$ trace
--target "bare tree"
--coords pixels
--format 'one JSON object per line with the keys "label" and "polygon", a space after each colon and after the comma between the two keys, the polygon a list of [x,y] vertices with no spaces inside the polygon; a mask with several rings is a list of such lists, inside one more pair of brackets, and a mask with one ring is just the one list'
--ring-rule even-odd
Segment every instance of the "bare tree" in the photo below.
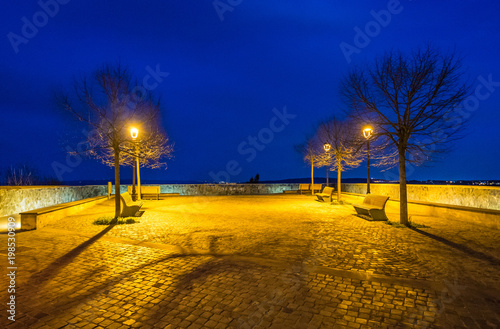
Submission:
{"label": "bare tree", "polygon": [[140,157],[146,161],[152,168],[158,168],[164,165],[163,160],[171,154],[172,149],[160,125],[160,104],[159,99],[155,99],[151,93],[135,82],[129,70],[118,63],[117,65],[104,65],[89,76],[75,81],[74,88],[74,97],[64,94],[59,95],[58,99],[62,107],[72,113],[81,121],[88,125],[92,130],[87,137],[87,143],[88,147],[84,152],[91,156],[100,160],[107,165],[115,168],[115,218],[120,216],[120,164],[129,164],[136,155],[130,132],[132,125],[140,130]]}
{"label": "bare tree", "polygon": [[35,185],[39,184],[40,180],[40,175],[38,170],[31,166],[26,164],[18,164],[14,166],[10,166],[6,171],[4,175],[5,175],[6,184],[10,186],[26,186]]}
{"label": "bare tree", "polygon": [[20,164],[12,165],[3,172],[5,184],[11,186],[19,186],[42,185],[61,185],[61,182],[55,178],[50,176],[43,176],[38,169],[34,166],[30,164],[24,163],[18,163]]}
{"label": "bare tree", "polygon": [[356,68],[342,80],[340,91],[345,101],[353,111],[353,115],[358,121],[372,124],[377,127],[379,136],[386,139],[398,152],[400,188],[400,222],[408,226],[407,190],[406,181],[406,162],[422,163],[438,153],[445,151],[448,142],[455,139],[458,126],[463,120],[457,120],[459,113],[457,109],[468,95],[470,89],[462,80],[464,74],[461,63],[455,54],[445,54],[431,47],[419,48],[408,55],[395,51],[391,51],[375,61],[374,65],[365,69]]}
{"label": "bare tree", "polygon": [[333,117],[332,119],[321,123],[318,128],[317,133],[318,139],[323,142],[330,144],[330,150],[324,153],[319,165],[325,165],[329,166],[331,171],[337,171],[337,201],[341,200],[341,173],[346,170],[358,167],[363,160],[365,155],[361,150],[361,146],[358,132],[355,128],[355,124],[349,121],[341,121]]}
{"label": "bare tree", "polygon": [[316,136],[308,137],[304,144],[296,145],[295,150],[301,154],[303,158],[306,163],[310,164],[311,168],[311,184],[314,184],[314,167],[320,167],[320,163],[322,155],[321,151],[322,149]]}
{"label": "bare tree", "polygon": [[[120,164],[126,166],[134,166],[137,157],[139,158],[141,167],[156,169],[167,168],[167,163],[164,161],[172,158],[173,148],[174,144],[170,142],[168,136],[156,127],[156,130],[148,132],[140,129],[141,132],[137,140],[130,143],[124,143],[122,152],[120,152]],[[111,167],[113,158],[110,154],[104,162]]]}

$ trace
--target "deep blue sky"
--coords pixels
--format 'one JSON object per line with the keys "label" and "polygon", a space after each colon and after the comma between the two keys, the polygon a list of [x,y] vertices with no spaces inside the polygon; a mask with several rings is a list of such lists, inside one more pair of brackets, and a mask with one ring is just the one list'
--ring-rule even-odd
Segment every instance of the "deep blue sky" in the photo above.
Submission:
{"label": "deep blue sky", "polygon": [[[164,126],[175,146],[175,155],[167,170],[142,172],[143,179],[189,180],[212,181],[209,173],[222,171],[230,161],[237,161],[242,173],[231,176],[231,181],[245,181],[258,172],[262,180],[307,177],[310,171],[292,146],[301,142],[319,121],[334,114],[341,115],[344,108],[338,94],[338,82],[354,65],[368,63],[386,50],[399,49],[405,51],[429,43],[446,50],[456,48],[464,59],[469,81],[477,87],[480,76],[500,82],[500,3],[496,1],[445,1],[401,0],[398,6],[396,1],[274,1],[254,0],[230,1],[237,6],[219,16],[212,1],[73,1],[61,5],[45,24],[41,6],[36,1],[8,2],[0,14],[1,28],[0,95],[2,168],[14,163],[29,162],[36,165],[45,173],[54,175],[52,165],[55,161],[67,166],[65,146],[73,147],[84,137],[53,102],[53,91],[72,82],[74,76],[88,73],[104,63],[120,61],[130,67],[140,79],[147,74],[146,66],[170,73],[155,90],[162,97]],[[500,179],[498,171],[499,155],[500,83],[477,106],[465,136],[442,161],[414,169],[408,179]],[[368,43],[347,61],[339,46],[343,42],[354,45],[355,27],[363,29],[375,19],[370,12],[386,10],[395,5],[389,23],[374,32]],[[112,170],[89,158],[62,175],[64,180],[95,179],[112,179]],[[237,147],[251,136],[257,136],[262,130],[269,143],[248,162],[251,153],[241,154]],[[284,107],[295,116],[285,128],[269,137],[270,120],[275,116],[274,107],[281,113]],[[32,23],[35,18],[40,26],[36,34],[25,29],[25,33],[33,33],[15,48],[9,39],[9,32],[22,36],[25,19]],[[345,173],[343,177],[365,177],[365,164],[359,168]],[[122,179],[131,177],[130,169],[124,169]],[[385,176],[372,169],[374,178]],[[273,121],[276,127],[282,128],[279,121]]]}

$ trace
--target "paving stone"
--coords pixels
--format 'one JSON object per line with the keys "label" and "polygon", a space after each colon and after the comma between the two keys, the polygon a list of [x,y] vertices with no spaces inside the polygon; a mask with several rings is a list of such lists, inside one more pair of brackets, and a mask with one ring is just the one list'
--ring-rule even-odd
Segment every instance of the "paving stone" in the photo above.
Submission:
{"label": "paving stone", "polygon": [[[245,328],[291,328],[380,327],[415,323],[427,327],[447,327],[456,326],[489,327],[500,326],[498,297],[500,269],[491,259],[497,257],[500,234],[494,230],[471,230],[468,224],[441,225],[439,219],[428,219],[429,232],[464,243],[481,253],[470,255],[409,229],[398,229],[380,222],[368,222],[353,215],[352,207],[316,203],[311,196],[271,196],[181,197],[163,201],[146,201],[144,214],[138,224],[114,226],[97,239],[90,239],[105,228],[92,225],[92,220],[106,212],[112,213],[112,202],[107,202],[65,219],[42,230],[18,233],[16,242],[19,246],[18,261],[23,267],[16,278],[19,288],[17,297],[25,302],[19,305],[18,318],[29,328],[58,327],[66,324],[80,328],[102,327],[107,328]],[[6,236],[0,236],[0,244],[6,245]]]}

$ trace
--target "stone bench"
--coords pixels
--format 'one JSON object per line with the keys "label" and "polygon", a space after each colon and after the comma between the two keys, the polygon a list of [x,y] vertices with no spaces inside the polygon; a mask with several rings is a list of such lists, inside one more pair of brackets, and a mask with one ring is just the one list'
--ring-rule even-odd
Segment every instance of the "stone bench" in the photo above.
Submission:
{"label": "stone bench", "polygon": [[122,203],[122,208],[120,216],[123,217],[134,217],[140,209],[142,206],[144,202],[142,201],[137,201],[135,203],[132,199],[131,195],[127,192],[120,194],[120,196]]}
{"label": "stone bench", "polygon": [[329,202],[332,202],[332,196],[334,192],[334,188],[325,186],[322,192],[321,193],[317,193],[315,194],[317,197],[319,202],[320,201],[325,201],[325,199],[328,199]]}
{"label": "stone bench", "polygon": [[75,201],[27,211],[20,213],[21,221],[21,230],[30,230],[39,229],[49,224],[51,224],[62,218],[88,208],[102,201],[107,200],[107,196],[99,196],[76,201]]}
{"label": "stone bench", "polygon": [[388,220],[385,211],[385,207],[387,200],[390,198],[386,196],[374,195],[367,195],[364,199],[362,204],[355,204],[353,205],[358,215],[367,216],[373,220],[384,220],[384,221]]}

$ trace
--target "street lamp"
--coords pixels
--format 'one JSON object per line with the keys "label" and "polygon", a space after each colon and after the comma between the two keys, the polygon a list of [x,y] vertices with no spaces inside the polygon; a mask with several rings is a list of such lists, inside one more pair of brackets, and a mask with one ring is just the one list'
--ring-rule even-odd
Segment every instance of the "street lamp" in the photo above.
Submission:
{"label": "street lamp", "polygon": [[133,127],[132,129],[131,127],[131,131],[130,129],[132,139],[135,141],[138,136],[139,132],[137,128]]}
{"label": "street lamp", "polygon": [[327,142],[325,142],[323,146],[324,149],[327,154],[328,159],[327,157],[326,172],[326,186],[329,186],[329,177],[328,173],[329,169],[329,161],[328,152],[330,151],[331,147],[331,145]]}
{"label": "street lamp", "polygon": [[367,141],[367,194],[370,194],[370,165],[369,146],[369,140],[373,133],[373,131],[372,127],[368,126],[366,126],[363,130],[363,134]]}
{"label": "street lamp", "polygon": [[[135,166],[137,169],[137,186],[138,194],[137,192],[138,198],[136,199],[140,200],[141,198],[141,194],[140,175],[140,171],[139,160],[137,143],[137,139],[139,132],[138,128],[133,127],[130,131],[132,139],[133,139],[136,156],[136,161]],[[135,195],[135,169],[134,167],[133,174],[133,181],[132,194]]]}

